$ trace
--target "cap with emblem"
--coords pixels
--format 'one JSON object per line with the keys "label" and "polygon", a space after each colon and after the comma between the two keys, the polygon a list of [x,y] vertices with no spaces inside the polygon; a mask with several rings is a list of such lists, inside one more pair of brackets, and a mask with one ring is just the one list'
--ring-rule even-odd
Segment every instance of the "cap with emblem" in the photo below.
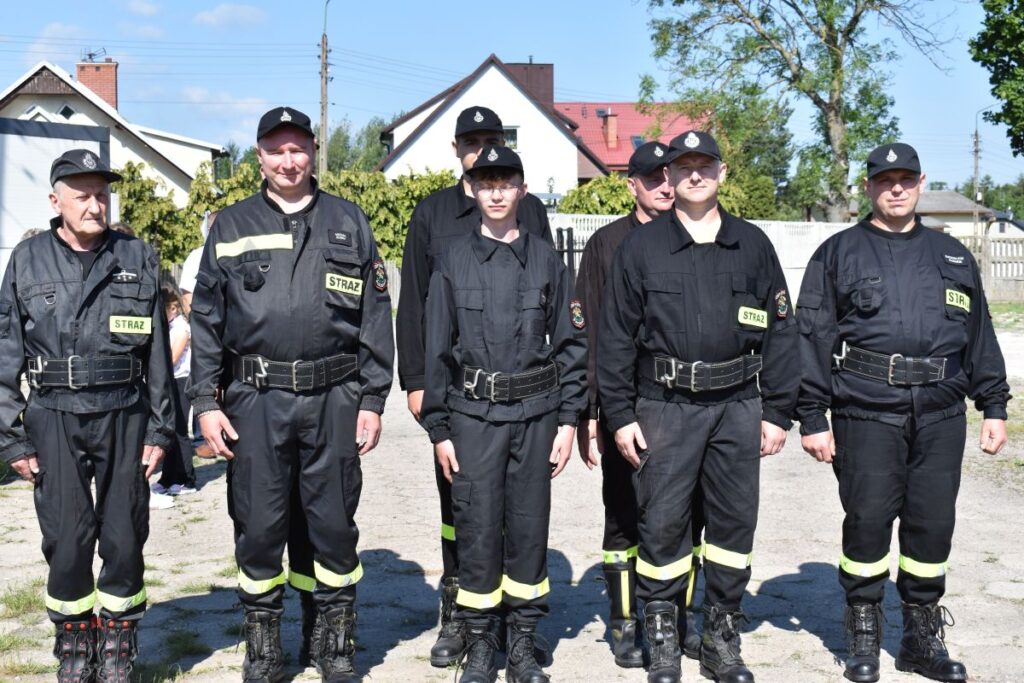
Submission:
{"label": "cap with emblem", "polygon": [[257,131],[257,140],[261,139],[273,131],[284,126],[289,126],[299,129],[311,137],[315,138],[310,119],[307,115],[291,107],[277,107],[265,113],[260,119]]}
{"label": "cap with emblem", "polygon": [[721,160],[721,156],[719,148],[715,139],[711,134],[701,131],[695,130],[691,130],[674,137],[670,143],[672,147],[680,151],[679,156],[691,153],[699,153],[713,158],[717,160]]}
{"label": "cap with emblem", "polygon": [[879,146],[870,153],[867,160],[867,178],[871,178],[882,172],[893,169],[907,170],[917,173],[921,172],[919,157],[915,149],[909,144],[895,142],[893,143]]}
{"label": "cap with emblem", "polygon": [[110,170],[108,166],[93,151],[82,149],[74,149],[66,152],[52,162],[50,173],[50,185],[54,185],[57,181],[70,176],[89,174],[99,175],[109,182],[115,182],[122,179],[121,175]]}
{"label": "cap with emblem", "polygon": [[460,113],[457,120],[455,134],[455,138],[471,132],[482,131],[503,131],[502,121],[494,111],[485,107],[469,107]]}
{"label": "cap with emblem", "polygon": [[632,176],[636,175],[645,176],[650,174],[682,154],[679,150],[660,142],[655,141],[645,143],[637,148],[630,157],[628,163],[627,175]]}
{"label": "cap with emblem", "polygon": [[495,146],[491,147],[485,147],[477,158],[470,172],[471,177],[475,172],[485,169],[505,169],[523,173],[523,167],[522,162],[518,154],[509,148],[502,146]]}

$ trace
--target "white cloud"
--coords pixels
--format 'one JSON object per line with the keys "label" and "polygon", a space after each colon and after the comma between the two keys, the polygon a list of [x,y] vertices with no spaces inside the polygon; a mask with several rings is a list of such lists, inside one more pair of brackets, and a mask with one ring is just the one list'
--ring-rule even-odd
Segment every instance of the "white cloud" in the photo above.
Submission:
{"label": "white cloud", "polygon": [[194,23],[215,27],[238,24],[254,24],[264,22],[267,17],[266,12],[261,8],[250,5],[223,3],[210,10],[199,12],[194,18]]}
{"label": "white cloud", "polygon": [[62,43],[62,39],[79,38],[82,33],[80,27],[56,22],[52,22],[43,28],[37,40],[27,48],[22,60],[26,66],[32,66],[41,61],[49,61],[55,63],[67,61],[68,46]]}
{"label": "white cloud", "polygon": [[235,97],[224,91],[212,92],[206,88],[199,86],[187,86],[181,89],[182,98],[196,105],[209,114],[215,116],[223,118],[241,116],[262,115],[269,107],[267,101],[261,98],[253,97]]}
{"label": "white cloud", "polygon": [[122,33],[128,36],[145,40],[162,38],[164,35],[164,30],[154,24],[138,24],[126,22],[119,22],[118,27]]}
{"label": "white cloud", "polygon": [[159,5],[153,2],[149,2],[148,0],[129,0],[127,7],[131,13],[142,16],[152,16],[158,13],[160,9]]}

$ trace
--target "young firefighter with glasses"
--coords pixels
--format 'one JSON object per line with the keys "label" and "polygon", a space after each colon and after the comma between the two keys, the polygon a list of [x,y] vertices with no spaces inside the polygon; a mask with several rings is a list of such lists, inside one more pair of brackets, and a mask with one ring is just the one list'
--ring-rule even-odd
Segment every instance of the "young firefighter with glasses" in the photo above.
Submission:
{"label": "young firefighter with glasses", "polygon": [[496,656],[502,616],[508,619],[508,668],[506,678],[510,683],[544,683],[549,680],[535,660],[534,638],[537,622],[548,613],[547,541],[550,510],[550,481],[561,472],[570,456],[577,420],[585,405],[585,319],[567,270],[549,244],[519,228],[515,209],[526,193],[521,159],[506,147],[485,147],[469,173],[481,216],[479,229],[452,243],[431,279],[426,314],[425,391],[422,418],[445,476],[452,484],[453,511],[460,536],[459,590],[456,598],[457,616],[465,622],[468,632],[464,683],[491,683],[497,676]]}

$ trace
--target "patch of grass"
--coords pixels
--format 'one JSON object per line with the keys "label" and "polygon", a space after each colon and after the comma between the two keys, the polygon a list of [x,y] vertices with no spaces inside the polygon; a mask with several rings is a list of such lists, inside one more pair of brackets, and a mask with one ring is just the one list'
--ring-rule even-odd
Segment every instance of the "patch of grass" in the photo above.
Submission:
{"label": "patch of grass", "polygon": [[35,579],[22,586],[7,589],[0,597],[0,606],[2,610],[0,617],[11,618],[23,616],[34,613],[39,613],[45,610],[45,603],[42,589],[45,583],[44,579]]}
{"label": "patch of grass", "polygon": [[5,633],[0,635],[0,652],[10,652],[16,650],[33,648],[38,640],[14,633]]}
{"label": "patch of grass", "polygon": [[223,634],[232,637],[241,638],[243,633],[244,628],[243,624],[239,623],[233,623],[235,624],[230,624],[223,629]]}
{"label": "patch of grass", "polygon": [[200,640],[199,634],[193,631],[172,631],[165,638],[165,645],[167,649],[167,658],[173,660],[180,660],[188,657],[208,655],[212,653],[212,649]]}
{"label": "patch of grass", "polygon": [[9,680],[13,677],[52,674],[56,669],[56,663],[52,664],[46,664],[35,662],[29,662],[18,659],[4,659],[0,661],[0,680]]}
{"label": "patch of grass", "polygon": [[186,523],[197,524],[207,520],[208,518],[207,516],[200,514],[196,514],[185,519]]}
{"label": "patch of grass", "polygon": [[186,584],[180,588],[180,592],[193,594],[204,593],[210,593],[216,591],[218,587],[208,582],[200,581],[194,581]]}
{"label": "patch of grass", "polygon": [[225,578],[233,578],[237,577],[238,573],[238,569],[236,563],[232,560],[231,562],[216,573],[217,576]]}
{"label": "patch of grass", "polygon": [[145,581],[146,587],[162,587],[166,585],[166,582],[162,579],[155,577],[148,577]]}
{"label": "patch of grass", "polygon": [[132,680],[141,683],[164,683],[177,680],[181,673],[180,667],[171,667],[167,662],[137,662],[134,667],[132,673]]}

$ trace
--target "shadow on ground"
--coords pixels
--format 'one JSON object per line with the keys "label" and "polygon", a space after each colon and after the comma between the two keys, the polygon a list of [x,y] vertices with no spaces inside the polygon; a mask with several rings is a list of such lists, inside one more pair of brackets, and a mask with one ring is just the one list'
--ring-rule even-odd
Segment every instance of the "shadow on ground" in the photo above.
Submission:
{"label": "shadow on ground", "polygon": [[577,583],[573,583],[573,574],[572,567],[567,557],[559,550],[549,549],[547,554],[548,572],[551,589],[549,600],[550,614],[539,626],[539,632],[547,640],[553,655],[562,640],[571,640],[577,637],[582,629],[595,620],[606,616],[606,598],[604,594],[605,587],[599,563],[593,565],[586,570]]}

